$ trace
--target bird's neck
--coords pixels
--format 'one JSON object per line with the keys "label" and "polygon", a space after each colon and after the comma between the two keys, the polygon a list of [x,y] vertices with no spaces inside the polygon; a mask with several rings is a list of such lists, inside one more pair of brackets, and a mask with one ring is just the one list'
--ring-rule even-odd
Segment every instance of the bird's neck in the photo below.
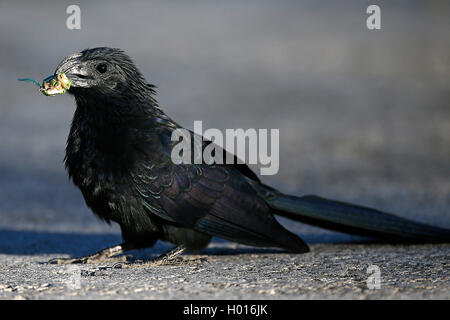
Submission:
{"label": "bird's neck", "polygon": [[122,97],[114,99],[106,96],[84,95],[77,95],[75,96],[77,108],[77,112],[85,120],[87,125],[100,128],[109,127],[119,127],[130,128],[142,122],[147,122],[152,116],[154,112],[153,109],[157,106],[157,102],[153,99],[142,99],[131,96],[131,97],[122,98]]}
{"label": "bird's neck", "polygon": [[83,97],[76,99],[77,105],[67,143],[66,154],[66,166],[71,167],[76,166],[80,158],[105,161],[117,163],[123,162],[131,165],[131,156],[144,152],[151,154],[156,152],[162,136],[166,136],[170,139],[171,130],[178,127],[153,101],[137,104],[121,105],[113,104],[109,101],[104,101],[100,99],[92,100]]}

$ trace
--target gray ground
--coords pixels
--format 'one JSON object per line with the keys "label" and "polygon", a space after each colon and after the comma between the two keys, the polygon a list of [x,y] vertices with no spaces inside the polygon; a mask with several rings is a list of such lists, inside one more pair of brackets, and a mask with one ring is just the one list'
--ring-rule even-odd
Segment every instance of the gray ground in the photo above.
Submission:
{"label": "gray ground", "polygon": [[[87,209],[79,192],[67,179],[62,162],[66,137],[74,108],[73,100],[70,96],[44,97],[31,85],[17,82],[15,78],[31,76],[40,79],[52,72],[64,56],[87,47],[105,45],[123,48],[132,56],[148,80],[158,86],[158,99],[168,114],[185,126],[192,128],[194,120],[203,120],[204,128],[280,128],[280,170],[277,175],[263,177],[264,181],[292,194],[312,193],[375,207],[420,221],[450,228],[450,169],[450,115],[449,100],[450,48],[448,42],[450,7],[449,2],[396,1],[395,5],[382,2],[382,30],[369,32],[365,27],[367,2],[306,1],[256,2],[173,2],[81,3],[82,30],[70,31],[65,28],[65,3],[1,1],[0,9],[0,205],[0,299],[137,298],[271,299],[332,298],[355,299],[450,298],[450,245],[431,245],[397,246],[366,243],[361,239],[281,220],[286,227],[302,236],[312,246],[309,254],[297,255],[240,246],[216,239],[202,255],[186,255],[169,265],[153,266],[137,264],[111,269],[112,262],[75,268],[42,264],[50,258],[87,254],[120,241],[119,228],[101,223]],[[370,290],[367,286],[369,265],[380,267],[381,290]],[[135,252],[131,260],[151,258],[170,247],[168,243],[158,243],[156,248]]]}

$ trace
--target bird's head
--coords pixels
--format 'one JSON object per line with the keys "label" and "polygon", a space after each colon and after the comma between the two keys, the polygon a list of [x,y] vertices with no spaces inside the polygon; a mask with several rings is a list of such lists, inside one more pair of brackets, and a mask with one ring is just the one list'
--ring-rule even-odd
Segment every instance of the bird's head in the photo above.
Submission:
{"label": "bird's head", "polygon": [[119,49],[104,47],[88,49],[78,53],[66,57],[58,66],[54,74],[65,74],[67,78],[71,80],[71,85],[68,92],[77,96],[90,96],[98,98],[128,95],[130,93],[135,95],[152,94],[154,86],[146,83],[145,79],[136,67],[129,56]]}

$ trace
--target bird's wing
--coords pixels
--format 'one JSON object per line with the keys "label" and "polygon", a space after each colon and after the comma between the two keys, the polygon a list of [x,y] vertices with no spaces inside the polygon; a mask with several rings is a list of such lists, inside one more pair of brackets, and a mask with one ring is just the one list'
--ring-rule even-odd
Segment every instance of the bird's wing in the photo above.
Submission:
{"label": "bird's wing", "polygon": [[307,246],[300,238],[283,228],[272,215],[271,210],[263,200],[250,185],[244,175],[232,165],[181,164],[177,165],[173,163],[168,153],[162,152],[157,162],[151,159],[143,160],[134,171],[133,179],[136,190],[149,212],[170,223],[190,228],[207,234],[250,245],[261,246],[274,246],[302,252],[307,251]]}

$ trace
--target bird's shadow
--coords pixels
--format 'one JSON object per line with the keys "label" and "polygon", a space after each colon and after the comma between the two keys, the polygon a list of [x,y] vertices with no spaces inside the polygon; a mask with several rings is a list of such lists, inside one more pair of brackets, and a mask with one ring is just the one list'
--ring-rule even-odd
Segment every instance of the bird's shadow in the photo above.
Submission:
{"label": "bird's shadow", "polygon": [[121,242],[121,238],[120,234],[104,233],[75,233],[55,232],[39,231],[0,229],[0,254],[19,255],[63,254],[67,254],[71,256],[79,256],[92,253],[101,249]]}
{"label": "bird's shadow", "polygon": [[[105,248],[122,242],[121,235],[116,233],[74,233],[20,230],[6,229],[0,229],[0,254],[15,255],[25,255],[62,254],[77,257],[93,253]],[[279,249],[250,247],[238,245],[230,245],[230,242],[217,238],[213,238],[210,246],[201,252],[201,254],[212,255],[260,254],[285,253],[285,251]],[[303,237],[307,243],[311,244],[324,243],[359,243],[368,241],[363,238],[349,236],[347,237],[338,235],[308,235]],[[146,259],[164,252],[173,246],[169,243],[159,241],[153,248],[141,250],[134,250],[130,253],[136,258]]]}

